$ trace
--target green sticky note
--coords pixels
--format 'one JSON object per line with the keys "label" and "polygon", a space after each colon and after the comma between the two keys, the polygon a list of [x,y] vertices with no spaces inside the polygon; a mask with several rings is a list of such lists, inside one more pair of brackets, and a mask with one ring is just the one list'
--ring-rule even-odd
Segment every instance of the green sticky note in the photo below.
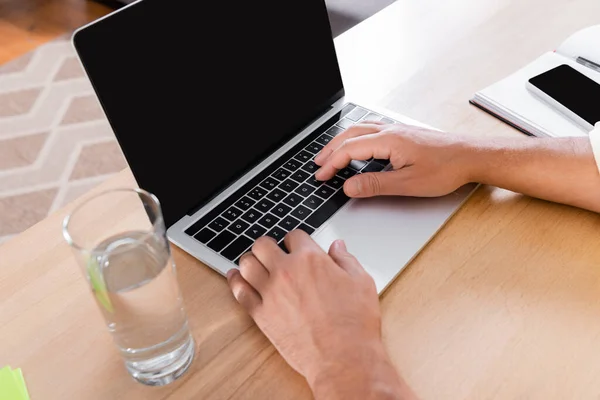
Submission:
{"label": "green sticky note", "polygon": [[22,372],[23,371],[19,368],[15,370],[13,370],[13,375],[15,378],[20,387],[22,395],[23,400],[29,400],[29,396],[28,392]]}
{"label": "green sticky note", "polygon": [[5,400],[27,400],[27,398],[23,396],[21,386],[16,379],[10,366],[6,366],[0,370],[0,399]]}

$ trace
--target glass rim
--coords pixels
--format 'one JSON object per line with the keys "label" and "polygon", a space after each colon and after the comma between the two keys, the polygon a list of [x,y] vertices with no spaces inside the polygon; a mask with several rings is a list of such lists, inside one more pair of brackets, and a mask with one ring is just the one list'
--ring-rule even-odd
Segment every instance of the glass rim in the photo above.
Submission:
{"label": "glass rim", "polygon": [[95,250],[80,246],[74,239],[69,230],[69,224],[73,216],[85,206],[89,204],[93,200],[105,195],[119,192],[124,193],[135,193],[146,196],[152,200],[158,208],[157,218],[153,221],[151,230],[144,230],[144,235],[139,239],[145,239],[155,234],[159,224],[163,222],[162,210],[158,198],[152,193],[140,188],[116,188],[102,191],[90,197],[78,205],[65,216],[62,223],[62,230],[63,236],[68,245],[77,250],[93,254]]}

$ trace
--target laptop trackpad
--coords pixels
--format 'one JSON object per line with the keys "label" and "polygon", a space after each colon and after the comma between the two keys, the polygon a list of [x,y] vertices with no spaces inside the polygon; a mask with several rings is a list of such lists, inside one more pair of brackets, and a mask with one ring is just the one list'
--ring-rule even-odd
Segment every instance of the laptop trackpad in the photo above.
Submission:
{"label": "laptop trackpad", "polygon": [[465,185],[453,193],[443,197],[434,198],[386,197],[353,200],[343,209],[334,215],[313,237],[322,248],[327,251],[334,240],[343,238],[349,251],[356,257],[375,280],[378,292],[382,291],[394,278],[414,257],[453,214],[477,185]]}

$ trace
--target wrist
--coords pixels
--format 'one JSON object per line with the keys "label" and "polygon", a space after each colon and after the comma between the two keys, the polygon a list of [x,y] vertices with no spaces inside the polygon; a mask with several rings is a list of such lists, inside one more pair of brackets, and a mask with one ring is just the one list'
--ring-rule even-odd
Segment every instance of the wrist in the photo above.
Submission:
{"label": "wrist", "polygon": [[497,168],[502,166],[506,169],[506,164],[513,155],[515,148],[514,144],[519,143],[519,139],[506,140],[503,138],[467,138],[462,143],[460,151],[464,175],[468,182],[474,182],[486,184],[491,184],[493,180],[491,174],[497,172]]}
{"label": "wrist", "polygon": [[322,361],[315,373],[306,377],[316,399],[379,399],[405,399],[399,394],[407,391],[402,388],[403,384],[387,355],[382,343],[354,345],[343,353]]}
{"label": "wrist", "polygon": [[471,182],[475,182],[503,187],[504,176],[511,174],[512,169],[518,168],[515,174],[519,170],[518,166],[525,160],[530,161],[539,150],[544,147],[545,142],[543,139],[524,136],[523,137],[507,138],[503,137],[487,138],[478,138],[473,140],[467,145],[465,150],[467,163],[467,174]]}
{"label": "wrist", "polygon": [[481,162],[487,158],[481,153],[488,151],[483,141],[467,137],[463,137],[454,144],[454,148],[455,158],[459,167],[458,176],[459,181],[461,184],[465,184],[473,182],[481,182],[482,176],[482,171],[486,171]]}

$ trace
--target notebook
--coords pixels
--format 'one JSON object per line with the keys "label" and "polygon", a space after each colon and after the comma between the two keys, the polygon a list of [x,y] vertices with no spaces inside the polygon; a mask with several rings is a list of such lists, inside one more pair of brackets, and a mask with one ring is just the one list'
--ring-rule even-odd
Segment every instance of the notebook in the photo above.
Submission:
{"label": "notebook", "polygon": [[526,83],[530,78],[563,64],[569,65],[600,84],[600,24],[576,32],[564,41],[556,50],[547,52],[518,71],[498,82],[476,93],[469,102],[528,135],[556,137],[583,136],[588,135],[586,131],[544,103],[529,92],[526,87]]}

